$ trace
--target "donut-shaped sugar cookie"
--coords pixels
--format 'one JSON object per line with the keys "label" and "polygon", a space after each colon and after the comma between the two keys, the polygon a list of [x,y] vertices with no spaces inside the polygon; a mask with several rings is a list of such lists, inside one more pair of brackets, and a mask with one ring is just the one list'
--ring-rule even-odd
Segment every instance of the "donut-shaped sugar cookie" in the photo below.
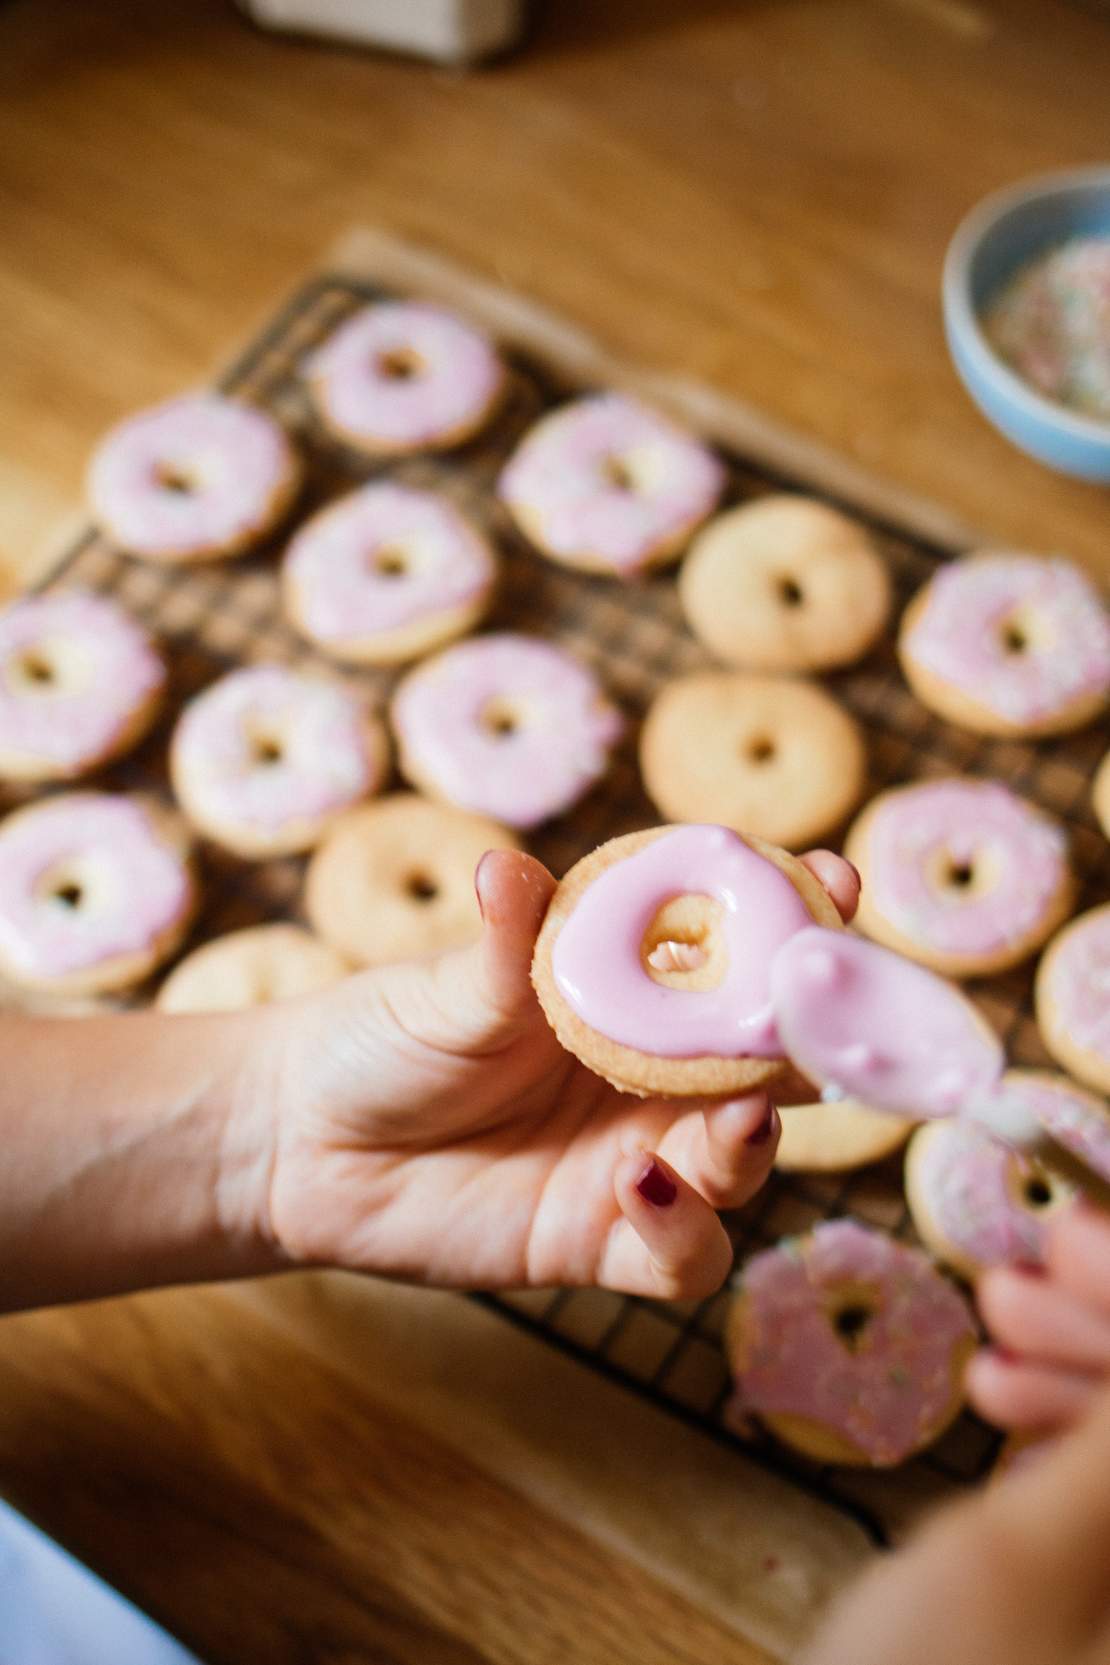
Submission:
{"label": "donut-shaped sugar cookie", "polygon": [[405,778],[430,795],[522,830],[568,810],[604,774],[624,724],[592,672],[556,644],[523,634],[503,633],[479,637],[452,646],[409,672],[396,689],[390,715]]}
{"label": "donut-shaped sugar cookie", "polygon": [[337,815],[377,789],[386,774],[388,750],[383,728],[368,712],[363,698],[347,686],[274,663],[231,671],[188,704],[174,731],[170,753],[171,778],[179,803],[197,830],[239,856],[257,858],[302,851],[314,845]]}
{"label": "donut-shaped sugar cookie", "polygon": [[160,708],[166,680],[165,667],[148,634],[115,602],[89,591],[75,589],[30,596],[0,611],[0,778],[24,781],[69,780],[85,775],[132,748],[149,729]]}
{"label": "donut-shaped sugar cookie", "polygon": [[884,1160],[904,1145],[915,1125],[911,1118],[877,1111],[848,1098],[835,1101],[778,1107],[782,1130],[775,1157],[775,1167],[783,1172],[834,1173],[848,1171]]}
{"label": "donut-shaped sugar cookie", "polygon": [[1110,839],[1110,750],[1103,757],[1095,775],[1092,788],[1092,803],[1095,815],[1104,833]]}
{"label": "donut-shaped sugar cookie", "polygon": [[990,1266],[1016,1263],[1041,1264],[1049,1225],[1078,1198],[1074,1187],[1050,1167],[1010,1147],[973,1122],[957,1118],[929,1123],[915,1131],[907,1152],[905,1172],[906,1195],[917,1233],[935,1256],[969,1281]]}
{"label": "donut-shaped sugar cookie", "polygon": [[1089,723],[1110,699],[1110,620],[1095,586],[1070,562],[1018,554],[983,553],[943,566],[907,607],[899,634],[899,654],[905,676],[921,702],[959,727],[991,735],[1036,737],[1068,732]]}
{"label": "donut-shaped sugar cookie", "polygon": [[300,486],[300,462],[284,429],[265,412],[210,392],[180,397],[134,415],[110,431],[95,450],[87,473],[90,508],[104,537],[117,548],[146,560],[169,564],[211,560],[239,555],[263,539],[284,515]]}
{"label": "donut-shaped sugar cookie", "polygon": [[1006,1072],[999,1084],[995,1097],[1010,1123],[1014,1122],[1013,1110],[1021,1111],[1046,1133],[1056,1144],[1104,1181],[1110,1184],[1110,1108],[1104,1099],[1084,1090],[1065,1077],[1044,1071],[1014,1069]]}
{"label": "donut-shaped sugar cookie", "polygon": [[578,862],[558,885],[537,941],[531,975],[546,1016],[564,1047],[619,1089],[639,1094],[712,1095],[743,1092],[778,1074],[784,1055],[770,1001],[770,964],[779,948],[794,933],[815,920],[836,927],[840,919],[830,898],[808,869],[785,852],[718,826],[681,826],[626,835],[611,840]]}
{"label": "donut-shaped sugar cookie", "polygon": [[186,1013],[242,1010],[315,993],[339,981],[350,969],[340,954],[308,932],[292,924],[276,923],[239,930],[207,942],[184,958],[161,985],[155,1003],[158,1008],[169,1013]]}
{"label": "donut-shaped sugar cookie", "polygon": [[676,557],[719,499],[725,483],[724,465],[708,448],[655,411],[626,396],[608,393],[579,399],[545,416],[526,434],[501,474],[498,492],[522,532],[539,551],[558,563],[589,572],[629,577]]}
{"label": "donut-shaped sugar cookie", "polygon": [[351,811],[339,819],[312,858],[306,875],[305,906],[308,919],[318,935],[352,963],[368,966],[418,958],[471,944],[481,933],[481,919],[475,891],[475,870],[487,850],[519,848],[511,834],[490,820],[402,792]]}
{"label": "donut-shaped sugar cookie", "polygon": [[951,977],[986,976],[1016,965],[1033,953],[1069,913],[1075,892],[1065,833],[1056,821],[997,782],[962,777],[909,785],[882,793],[869,803],[850,830],[843,848],[862,876],[857,924],[867,935]]}
{"label": "donut-shaped sugar cookie", "polygon": [[720,661],[747,669],[771,672],[810,672],[853,663],[867,653],[884,630],[890,612],[891,588],[886,566],[869,534],[857,523],[826,505],[798,496],[776,494],[719,514],[696,536],[679,577],[679,597],[690,629]]}
{"label": "donut-shaped sugar cookie", "polygon": [[795,850],[815,843],[839,826],[860,800],[866,777],[866,753],[859,725],[822,689],[811,682],[710,670],[677,678],[664,686],[648,711],[640,741],[640,765],[648,794],[666,820],[714,821]]}
{"label": "donut-shaped sugar cookie", "polygon": [[1110,902],[1079,915],[1051,941],[1038,966],[1035,987],[1036,1016],[1042,1039],[1053,1058],[1079,1080],[1101,1092],[1110,1093]]}
{"label": "donut-shaped sugar cookie", "polygon": [[503,396],[507,383],[505,368],[494,346],[482,332],[440,307],[418,302],[379,302],[363,308],[339,327],[312,355],[306,367],[309,391],[322,422],[342,442],[373,457],[450,449],[465,442],[486,426]]}
{"label": "donut-shaped sugar cookie", "polygon": [[296,628],[329,656],[346,662],[387,665],[418,657],[475,627],[487,609],[496,577],[496,562],[490,543],[474,525],[443,496],[377,480],[328,506],[305,524],[290,543],[283,565],[283,605]]}
{"label": "donut-shaped sugar cookie", "polygon": [[726,1340],[736,1385],[729,1413],[734,1421],[754,1416],[779,1440],[818,1462],[890,1468],[931,1444],[953,1420],[963,1403],[962,1373],[976,1345],[975,1323],[965,1298],[920,1252],[846,1219],[818,1225],[808,1236],[785,1241],[747,1261],[729,1317]]}
{"label": "donut-shaped sugar cookie", "polygon": [[139,983],[174,951],[187,929],[195,908],[196,893],[185,840],[175,817],[147,800],[101,793],[73,792],[50,797],[12,813],[0,825],[0,972],[20,987],[63,995],[97,994]]}

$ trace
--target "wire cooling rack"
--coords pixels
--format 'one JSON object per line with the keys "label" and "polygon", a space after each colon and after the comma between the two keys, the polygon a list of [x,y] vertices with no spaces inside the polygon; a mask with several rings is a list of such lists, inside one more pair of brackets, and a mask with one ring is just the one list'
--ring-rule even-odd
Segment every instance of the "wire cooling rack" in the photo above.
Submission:
{"label": "wire cooling rack", "polygon": [[[489,627],[531,630],[560,641],[594,666],[630,717],[638,720],[663,682],[709,662],[682,625],[672,575],[660,574],[632,584],[584,577],[541,560],[526,547],[493,497],[493,481],[515,440],[549,405],[584,388],[553,364],[511,354],[512,391],[493,429],[456,454],[375,465],[343,449],[320,430],[304,397],[298,369],[305,355],[356,307],[387,292],[371,282],[324,274],[294,294],[219,381],[224,390],[270,409],[300,435],[310,462],[300,517],[339,491],[380,473],[445,492],[485,526],[503,552],[504,578]],[[561,1290],[475,1297],[502,1314],[850,1515],[880,1544],[892,1540],[923,1505],[986,1474],[993,1462],[998,1436],[966,1413],[935,1447],[893,1474],[824,1468],[795,1457],[768,1439],[730,1428],[724,1414],[729,1388],[721,1339],[729,1293],[698,1303],[656,1303],[597,1291]],[[159,568],[116,554],[89,527],[75,537],[42,587],[78,582],[113,594],[163,639],[170,651],[172,686],[167,711],[155,732],[135,754],[107,772],[105,785],[168,792],[165,740],[183,702],[222,671],[255,661],[311,662],[314,653],[283,623],[275,561],[289,529],[247,559],[212,566]],[[1110,853],[1089,811],[1089,786],[1105,740],[1093,732],[1045,746],[978,738],[950,728],[919,705],[902,682],[889,641],[859,666],[826,679],[833,692],[861,721],[869,739],[871,788],[955,772],[998,777],[1062,818],[1070,834],[1086,907],[1110,895]],[[776,1175],[749,1207],[725,1217],[738,1257],[826,1218],[848,1214],[902,1237],[912,1237],[897,1160],[843,1176]],[[186,948],[241,925],[297,914],[304,864],[298,858],[246,864],[206,849],[204,906]],[[531,849],[558,874],[604,839],[658,821],[638,779],[634,722],[608,777],[583,804],[533,837]],[[1030,971],[1027,967],[975,986],[978,1001],[1017,1064],[1047,1063],[1032,1016]],[[839,504],[870,527],[886,554],[900,604],[926,579],[949,551],[850,504]],[[725,447],[733,503],[776,489],[816,493],[806,479],[775,472]],[[361,670],[349,675],[384,705],[395,674]]]}

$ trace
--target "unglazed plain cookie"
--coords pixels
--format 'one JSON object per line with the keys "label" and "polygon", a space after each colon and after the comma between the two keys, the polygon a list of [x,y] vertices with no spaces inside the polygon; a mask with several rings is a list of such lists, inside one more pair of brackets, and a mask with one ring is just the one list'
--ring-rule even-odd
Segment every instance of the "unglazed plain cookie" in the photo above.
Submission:
{"label": "unglazed plain cookie", "polygon": [[531,974],[544,1012],[563,1046],[618,1089],[642,1095],[723,1095],[750,1090],[778,1073],[784,1056],[770,1003],[770,962],[791,933],[814,922],[836,927],[841,923],[833,902],[808,869],[787,853],[717,826],[685,826],[649,830],[612,839],[578,862],[556,888],[537,942]]}
{"label": "unglazed plain cookie", "polygon": [[956,1118],[929,1123],[915,1132],[907,1152],[905,1172],[906,1196],[917,1232],[934,1256],[970,1281],[991,1265],[1042,1263],[1048,1226],[1077,1200],[1075,1188],[1049,1166],[1001,1142],[975,1123]]}
{"label": "unglazed plain cookie", "polygon": [[114,601],[89,591],[73,589],[26,597],[0,612],[0,778],[23,781],[70,780],[89,773],[129,750],[148,732],[160,709],[166,681],[165,666],[148,634]]}
{"label": "unglazed plain cookie", "polygon": [[843,822],[859,801],[866,780],[866,754],[860,726],[821,688],[807,681],[710,670],[675,679],[664,686],[648,711],[640,740],[640,759],[645,788],[662,815],[669,820],[716,822],[790,848],[802,848],[822,839]]}
{"label": "unglazed plain cookie", "polygon": [[875,1110],[850,1099],[777,1107],[782,1129],[774,1166],[784,1172],[833,1173],[848,1171],[884,1160],[904,1145],[915,1125],[912,1119]]}
{"label": "unglazed plain cookie", "polygon": [[905,676],[921,702],[957,726],[990,735],[1037,737],[1069,732],[1090,722],[1105,706],[1110,695],[1110,622],[1102,599],[1089,579],[1068,561],[1017,554],[982,553],[943,566],[914,599],[904,614],[899,637],[899,654]]}
{"label": "unglazed plain cookie", "polygon": [[1092,801],[1094,812],[1104,833],[1110,839],[1110,750],[1104,756],[1095,775],[1092,790]]}
{"label": "unglazed plain cookie", "polygon": [[523,634],[498,633],[456,644],[408,672],[396,690],[389,715],[398,746],[400,768],[408,780],[430,795],[519,829],[528,829],[571,808],[607,771],[611,750],[623,731],[623,722],[592,671],[556,644]]}
{"label": "unglazed plain cookie", "polygon": [[21,987],[66,996],[103,993],[139,983],[176,950],[193,916],[197,897],[186,841],[178,818],[146,799],[91,792],[72,792],[50,797],[10,814],[0,825],[0,973]]}
{"label": "unglazed plain cookie", "polygon": [[209,392],[183,396],[139,413],[113,428],[96,448],[90,463],[87,485],[91,511],[104,537],[117,548],[144,559],[170,565],[238,556],[263,539],[285,514],[300,486],[300,460],[283,428],[264,411]]}
{"label": "unglazed plain cookie", "polygon": [[913,784],[882,793],[868,804],[847,834],[843,853],[859,868],[862,884],[857,924],[867,935],[946,975],[958,977],[991,975],[1016,965],[1037,950],[1070,911],[1076,893],[1064,830],[1055,820],[996,781],[954,778]]}
{"label": "unglazed plain cookie", "polygon": [[388,746],[382,725],[371,716],[361,695],[343,684],[273,663],[238,669],[215,682],[185,708],[171,739],[170,770],[175,793],[190,822],[207,837],[243,858],[263,858],[310,849],[339,814],[380,787],[388,766]]}
{"label": "unglazed plain cookie", "polygon": [[962,1294],[918,1251],[848,1220],[835,1220],[755,1256],[745,1264],[727,1325],[727,1346],[736,1386],[728,1413],[733,1421],[755,1416],[779,1440],[818,1462],[890,1468],[934,1442],[955,1417],[963,1404],[963,1372],[977,1342],[973,1316]]}
{"label": "unglazed plain cookie", "polygon": [[279,923],[241,929],[210,941],[186,956],[162,983],[154,1004],[167,1013],[185,1013],[241,1010],[316,993],[340,980],[350,969],[340,954],[307,931],[292,924]]}
{"label": "unglazed plain cookie", "polygon": [[703,444],[657,412],[631,398],[607,392],[576,400],[543,417],[524,437],[502,473],[497,490],[516,523],[536,549],[561,564],[587,572],[629,577],[675,558],[717,503],[725,485],[724,464]]}
{"label": "unglazed plain cookie", "polygon": [[1035,987],[1036,1016],[1042,1039],[1055,1060],[1079,1080],[1101,1092],[1110,1092],[1110,902],[1080,915],[1054,937],[1038,965]]}
{"label": "unglazed plain cookie", "polygon": [[519,849],[514,837],[495,822],[409,794],[394,794],[341,816],[312,858],[306,875],[305,908],[309,921],[320,937],[353,963],[368,966],[412,959],[468,945],[480,936],[481,921],[475,890],[475,869],[488,849]]}
{"label": "unglazed plain cookie", "polygon": [[486,426],[502,399],[507,385],[505,366],[492,343],[482,332],[440,307],[425,303],[388,301],[366,306],[341,325],[312,355],[305,368],[311,398],[324,425],[345,444],[374,457],[450,449],[462,444]]}
{"label": "unglazed plain cookie", "polygon": [[797,496],[775,494],[727,511],[710,522],[696,537],[679,574],[679,597],[690,629],[716,657],[730,665],[766,672],[809,672],[851,664],[865,654],[882,634],[890,612],[891,586],[885,563],[869,534],[859,524],[823,503]]}
{"label": "unglazed plain cookie", "polygon": [[375,481],[328,505],[301,527],[287,549],[282,570],[284,607],[294,626],[328,656],[351,663],[390,665],[416,658],[473,629],[488,608],[497,573],[496,556],[484,535],[446,497],[386,481]]}

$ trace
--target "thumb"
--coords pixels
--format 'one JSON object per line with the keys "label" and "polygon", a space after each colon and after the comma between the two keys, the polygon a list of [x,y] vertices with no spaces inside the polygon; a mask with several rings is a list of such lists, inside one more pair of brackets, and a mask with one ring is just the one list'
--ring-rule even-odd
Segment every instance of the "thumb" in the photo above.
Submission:
{"label": "thumb", "polygon": [[483,997],[497,1009],[510,1016],[531,998],[530,971],[535,942],[557,882],[538,860],[520,851],[492,850],[483,855],[475,873],[475,885],[484,925],[483,935],[476,948],[478,981]]}

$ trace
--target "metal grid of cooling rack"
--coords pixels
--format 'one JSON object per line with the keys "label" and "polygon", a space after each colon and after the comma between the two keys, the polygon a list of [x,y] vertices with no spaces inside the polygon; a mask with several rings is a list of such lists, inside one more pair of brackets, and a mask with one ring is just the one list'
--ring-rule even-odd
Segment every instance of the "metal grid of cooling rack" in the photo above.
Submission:
{"label": "metal grid of cooling rack", "polygon": [[[504,577],[490,627],[533,630],[563,642],[596,668],[628,714],[637,720],[663,681],[708,662],[682,625],[672,576],[661,574],[632,585],[576,575],[530,553],[497,505],[491,488],[500,464],[522,430],[557,399],[583,390],[553,365],[514,357],[511,396],[492,430],[456,454],[375,465],[346,452],[320,431],[303,396],[298,370],[302,357],[355,307],[385,292],[373,284],[324,274],[297,291],[221,379],[222,388],[272,409],[300,434],[309,456],[309,475],[301,515],[345,487],[380,472],[447,492],[489,529],[504,556]],[[594,1291],[559,1290],[477,1298],[541,1336],[852,1516],[879,1543],[890,1541],[925,1503],[984,1474],[992,1464],[997,1437],[968,1414],[931,1450],[892,1475],[828,1469],[803,1461],[767,1440],[731,1429],[723,1416],[729,1386],[721,1342],[728,1292],[697,1304],[660,1304]],[[78,582],[111,592],[152,628],[169,647],[173,682],[166,716],[140,750],[107,773],[105,785],[167,792],[164,743],[182,702],[214,676],[236,664],[264,659],[303,662],[314,656],[281,619],[275,559],[285,535],[243,560],[209,567],[157,568],[113,553],[90,528],[76,537],[43,586]],[[1087,807],[1090,779],[1105,741],[1091,733],[1047,746],[976,738],[950,728],[922,708],[905,688],[889,643],[860,665],[826,680],[868,732],[872,788],[952,772],[997,776],[1059,816],[1069,828],[1086,907],[1110,894],[1110,852]],[[901,1236],[911,1236],[897,1161],[843,1176],[776,1175],[754,1202],[726,1219],[740,1261],[750,1251],[827,1218],[848,1214]],[[295,858],[247,865],[206,850],[204,907],[187,947],[241,925],[297,913],[303,863]],[[558,874],[603,839],[656,822],[636,768],[634,724],[605,782],[574,812],[538,832],[530,846]],[[1005,1040],[1014,1063],[1044,1064],[1030,1003],[1031,973],[1027,967],[977,986],[979,1003]],[[924,581],[947,551],[844,504],[870,527],[886,551],[900,604]],[[773,490],[812,490],[805,480],[775,473],[725,448],[732,502]],[[352,677],[384,704],[394,674],[360,671]]]}

